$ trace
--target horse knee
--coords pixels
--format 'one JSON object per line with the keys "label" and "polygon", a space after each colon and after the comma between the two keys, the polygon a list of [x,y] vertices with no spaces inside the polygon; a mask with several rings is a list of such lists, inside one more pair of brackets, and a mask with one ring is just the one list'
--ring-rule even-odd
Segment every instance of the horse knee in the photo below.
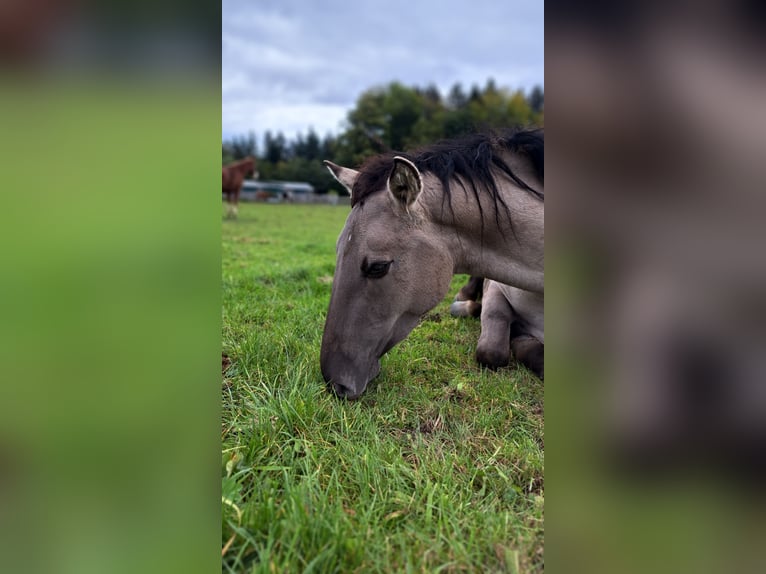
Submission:
{"label": "horse knee", "polygon": [[526,335],[514,338],[511,342],[511,347],[514,356],[517,361],[525,366],[542,380],[544,377],[544,345],[534,337]]}

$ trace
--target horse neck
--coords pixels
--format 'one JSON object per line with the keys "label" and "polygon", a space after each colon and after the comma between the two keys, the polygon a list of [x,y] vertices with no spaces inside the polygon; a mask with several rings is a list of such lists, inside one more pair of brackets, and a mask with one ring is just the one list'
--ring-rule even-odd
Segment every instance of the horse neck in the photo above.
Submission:
{"label": "horse neck", "polygon": [[508,206],[511,216],[511,224],[503,207],[499,206],[500,212],[496,218],[494,202],[487,195],[479,194],[482,199],[481,208],[470,189],[466,195],[456,181],[451,187],[451,210],[448,204],[450,200],[443,201],[444,193],[440,185],[436,185],[437,192],[428,194],[425,207],[437,233],[451,253],[454,263],[454,273],[462,273],[485,277],[523,289],[543,293],[544,212],[542,202],[532,197],[523,190],[508,186],[501,186],[500,195]]}
{"label": "horse neck", "polygon": [[253,167],[253,163],[252,160],[242,160],[237,166],[237,167],[240,172],[244,173],[248,171]]}

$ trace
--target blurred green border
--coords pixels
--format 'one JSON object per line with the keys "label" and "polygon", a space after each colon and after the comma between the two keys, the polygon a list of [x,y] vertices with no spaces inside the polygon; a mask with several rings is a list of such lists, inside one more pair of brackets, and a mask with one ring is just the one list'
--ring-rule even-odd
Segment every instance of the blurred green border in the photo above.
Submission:
{"label": "blurred green border", "polygon": [[0,99],[1,202],[0,361],[0,507],[0,571],[116,572],[215,571],[219,539],[217,502],[220,417],[220,201],[218,176],[221,126],[220,77],[215,76],[161,87],[129,81],[66,85],[59,81],[15,88],[7,84]]}

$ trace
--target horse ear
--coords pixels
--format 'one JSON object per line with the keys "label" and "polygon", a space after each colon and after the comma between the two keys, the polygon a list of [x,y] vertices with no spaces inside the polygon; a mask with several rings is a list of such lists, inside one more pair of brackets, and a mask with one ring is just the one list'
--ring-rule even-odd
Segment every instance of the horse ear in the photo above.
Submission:
{"label": "horse ear", "polygon": [[393,169],[389,176],[387,184],[389,192],[396,201],[406,209],[413,204],[423,189],[423,183],[421,175],[416,166],[409,160],[400,156],[395,156]]}
{"label": "horse ear", "polygon": [[322,163],[324,163],[335,179],[346,188],[350,195],[352,195],[353,186],[359,174],[359,172],[355,170],[337,165],[327,159]]}

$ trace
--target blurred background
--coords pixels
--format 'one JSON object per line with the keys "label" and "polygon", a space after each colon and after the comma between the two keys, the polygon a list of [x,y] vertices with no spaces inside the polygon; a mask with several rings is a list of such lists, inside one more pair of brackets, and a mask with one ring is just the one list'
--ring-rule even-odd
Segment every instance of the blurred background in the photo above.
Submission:
{"label": "blurred background", "polygon": [[220,8],[200,2],[93,2],[73,0],[10,0],[0,3],[0,190],[0,258],[2,269],[0,291],[0,571],[149,572],[208,570],[218,568],[218,509],[216,504],[219,426],[218,361],[220,322],[220,207],[216,192],[220,129]]}
{"label": "blurred background", "polygon": [[766,78],[763,60],[766,16],[761,2],[548,2],[546,8],[547,149],[549,166],[546,262],[548,357],[546,388],[548,566],[554,571],[607,572],[715,572],[764,570],[762,478],[766,443],[765,267],[763,260],[766,170],[764,166]]}

